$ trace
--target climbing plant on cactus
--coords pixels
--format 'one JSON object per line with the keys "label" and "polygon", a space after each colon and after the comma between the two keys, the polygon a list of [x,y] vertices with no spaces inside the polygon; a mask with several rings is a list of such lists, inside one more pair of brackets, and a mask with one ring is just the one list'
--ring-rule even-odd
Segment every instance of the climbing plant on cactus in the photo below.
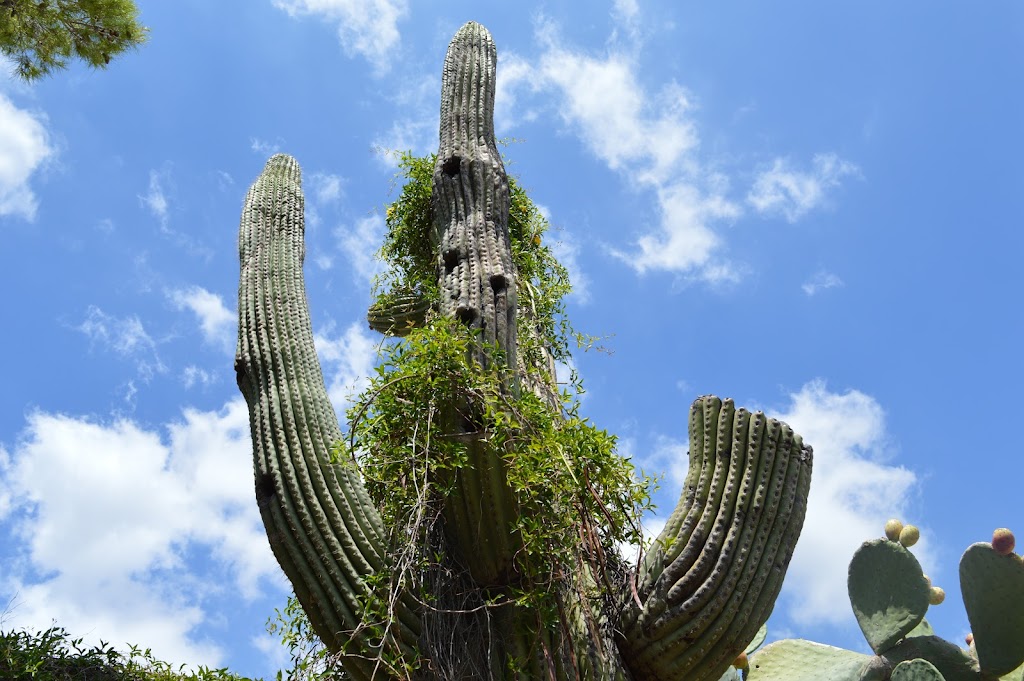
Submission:
{"label": "climbing plant on cactus", "polygon": [[254,451],[256,497],[272,548],[314,630],[331,652],[343,678],[640,679],[719,680],[770,615],[803,522],[811,471],[811,450],[787,425],[712,396],[700,397],[691,406],[689,470],[677,507],[637,565],[618,559],[615,543],[639,540],[637,520],[648,504],[647,481],[634,479],[631,464],[614,454],[614,439],[579,416],[575,402],[555,383],[554,360],[567,356],[573,334],[561,312],[568,279],[543,243],[544,222],[516,184],[508,179],[494,139],[493,110],[496,51],[487,29],[470,21],[453,38],[443,66],[439,153],[431,161],[404,160],[411,179],[388,214],[390,235],[381,252],[393,268],[380,283],[367,322],[389,336],[377,374],[350,413],[347,435],[338,426],[316,357],[302,279],[303,203],[299,165],[288,155],[273,156],[247,195],[240,226],[239,344],[234,367],[249,409]]}

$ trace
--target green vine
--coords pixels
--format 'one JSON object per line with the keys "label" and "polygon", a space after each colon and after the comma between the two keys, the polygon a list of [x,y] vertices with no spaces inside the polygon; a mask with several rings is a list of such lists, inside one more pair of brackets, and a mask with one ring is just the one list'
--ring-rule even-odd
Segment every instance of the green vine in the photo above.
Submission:
{"label": "green vine", "polygon": [[[549,224],[518,183],[510,178],[509,234],[519,290],[519,371],[538,385],[551,385],[559,399],[556,407],[527,389],[517,396],[505,389],[497,362],[486,370],[470,360],[472,344],[481,342],[462,325],[428,310],[424,322],[399,341],[385,345],[372,382],[350,410],[348,439],[335,448],[335,459],[343,464],[358,463],[370,494],[391,531],[395,568],[373,577],[365,621],[376,622],[374,636],[385,642],[396,589],[414,593],[428,610],[463,613],[515,604],[533,613],[538,640],[554,641],[567,639],[566,611],[572,608],[597,611],[621,592],[611,586],[627,572],[616,548],[622,544],[641,545],[640,518],[651,506],[652,479],[638,476],[631,462],[615,453],[616,438],[579,415],[580,379],[573,373],[571,390],[557,392],[548,359],[569,360],[571,340],[580,341],[566,318],[564,298],[571,290],[568,274],[543,241]],[[518,581],[500,594],[478,590],[460,578],[439,529],[440,510],[460,470],[468,465],[470,448],[483,446],[501,456],[517,507],[516,532],[523,546],[515,557]],[[404,155],[399,162],[405,181],[397,201],[386,208],[387,235],[379,254],[389,269],[374,282],[375,306],[382,310],[399,298],[439,299],[430,197],[434,158]],[[395,671],[403,662],[391,658],[385,663]]]}

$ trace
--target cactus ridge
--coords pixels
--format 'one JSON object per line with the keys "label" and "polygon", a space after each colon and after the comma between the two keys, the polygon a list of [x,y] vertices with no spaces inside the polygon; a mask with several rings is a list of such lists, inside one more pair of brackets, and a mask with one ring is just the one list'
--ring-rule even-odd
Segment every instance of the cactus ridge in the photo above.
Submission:
{"label": "cactus ridge", "polygon": [[[340,650],[362,626],[362,612],[368,595],[364,580],[384,565],[386,553],[382,522],[353,467],[330,465],[330,446],[342,437],[316,356],[302,277],[304,219],[300,169],[292,157],[276,154],[247,193],[240,226],[239,340],[235,363],[237,382],[249,406],[256,479],[256,496],[272,548],[303,605],[318,636]],[[398,607],[394,637],[406,646],[417,637],[418,619],[409,603]],[[368,679],[373,661],[352,662],[352,673]]]}
{"label": "cactus ridge", "polygon": [[771,610],[802,524],[810,478],[812,453],[792,430],[775,420],[734,407],[733,401],[707,397],[698,399],[691,408],[690,469],[679,504],[643,565],[646,572],[640,579],[643,608],[634,609],[626,628],[630,663],[637,673],[659,675],[680,674],[693,679],[718,678],[757,632]]}

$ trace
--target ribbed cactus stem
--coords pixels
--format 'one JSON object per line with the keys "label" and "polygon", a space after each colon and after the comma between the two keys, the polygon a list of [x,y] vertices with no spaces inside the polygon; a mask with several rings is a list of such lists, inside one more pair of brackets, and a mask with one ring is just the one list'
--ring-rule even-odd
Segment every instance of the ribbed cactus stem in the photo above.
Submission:
{"label": "ribbed cactus stem", "polygon": [[637,579],[642,607],[632,607],[623,619],[623,649],[630,668],[641,678],[718,679],[770,614],[802,526],[811,474],[812,452],[788,426],[761,414],[735,408],[731,400],[708,397],[698,399],[691,408],[689,470],[680,502],[651,549]]}
{"label": "ribbed cactus stem", "polygon": [[459,29],[448,47],[442,78],[439,148],[433,179],[433,195],[442,313],[458,318],[471,328],[480,330],[483,342],[497,345],[509,361],[514,362],[516,355],[516,281],[508,233],[509,203],[508,179],[494,137],[493,115],[496,75],[496,47],[487,29],[473,21]]}
{"label": "ribbed cactus stem", "polygon": [[[437,248],[441,314],[456,318],[479,334],[473,357],[483,368],[492,364],[491,347],[498,349],[511,388],[516,383],[516,279],[508,233],[509,195],[507,176],[494,138],[493,115],[496,73],[496,47],[487,29],[472,21],[460,28],[449,45],[443,69],[438,154],[433,176],[434,241]],[[458,471],[455,491],[446,501],[446,525],[456,553],[479,584],[498,586],[515,581],[514,556],[521,544],[513,533],[516,509],[501,455],[483,442],[471,443],[468,465]],[[473,432],[476,426],[453,419],[455,428]]]}
{"label": "ribbed cactus stem", "polygon": [[[304,203],[299,165],[287,155],[274,155],[247,194],[240,224],[239,338],[235,364],[238,385],[248,404],[253,445],[257,500],[271,546],[317,634],[334,651],[342,650],[353,637],[362,656],[345,659],[344,666],[354,678],[371,678],[375,645],[361,627],[369,591],[364,580],[387,565],[385,534],[380,517],[369,498],[355,466],[330,463],[330,447],[342,437],[315,352],[302,275],[304,224]],[[398,602],[389,635],[392,649],[410,651],[419,634],[419,619],[405,602]]]}

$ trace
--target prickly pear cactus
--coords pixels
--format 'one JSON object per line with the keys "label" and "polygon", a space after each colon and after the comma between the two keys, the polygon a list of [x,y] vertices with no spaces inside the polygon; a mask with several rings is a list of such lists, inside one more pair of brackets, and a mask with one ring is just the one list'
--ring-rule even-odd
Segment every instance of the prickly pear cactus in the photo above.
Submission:
{"label": "prickly pear cactus", "polygon": [[[337,654],[340,676],[355,679],[416,678],[719,680],[756,637],[771,611],[803,523],[812,465],[811,449],[785,424],[711,396],[697,399],[690,410],[690,470],[678,506],[637,569],[617,573],[592,567],[603,560],[600,545],[578,570],[560,570],[542,583],[529,581],[516,569],[525,544],[516,527],[524,512],[507,474],[520,452],[492,447],[481,423],[469,423],[460,403],[447,404],[445,437],[464,444],[468,460],[445,480],[423,479],[448,491],[439,505],[443,532],[431,539],[456,562],[428,575],[435,583],[473,590],[479,607],[442,609],[418,596],[410,584],[424,578],[396,550],[395,535],[370,496],[357,462],[331,454],[342,436],[317,359],[302,278],[304,216],[300,169],[293,157],[275,155],[247,194],[240,225],[239,337],[235,363],[238,385],[248,404],[253,445],[256,498],[272,548],[318,636]],[[399,292],[367,314],[372,328],[400,338],[435,314],[472,330],[471,365],[480,372],[497,369],[508,400],[535,386],[522,368],[518,324],[539,322],[517,304],[520,288],[508,234],[509,186],[494,140],[493,115],[496,51],[487,29],[470,21],[451,40],[443,71],[440,142],[433,178],[431,242],[436,260],[438,299]],[[522,589],[549,589],[559,594],[555,633],[543,630]],[[572,534],[603,537],[588,515]],[[587,499],[598,494],[584,477],[575,493]]]}
{"label": "prickly pear cactus", "polygon": [[824,678],[836,681],[938,681],[987,681],[997,679],[1019,681],[1024,675],[1024,561],[1012,552],[1013,540],[1008,530],[998,530],[994,538],[997,548],[989,543],[974,544],[965,552],[960,565],[961,587],[972,630],[967,650],[936,636],[924,618],[929,604],[941,603],[944,592],[928,583],[915,557],[907,550],[919,537],[917,528],[889,520],[885,538],[864,543],[851,560],[848,585],[855,616],[875,656],[871,656],[801,640],[781,640],[766,647],[752,660],[750,681],[807,681]]}

